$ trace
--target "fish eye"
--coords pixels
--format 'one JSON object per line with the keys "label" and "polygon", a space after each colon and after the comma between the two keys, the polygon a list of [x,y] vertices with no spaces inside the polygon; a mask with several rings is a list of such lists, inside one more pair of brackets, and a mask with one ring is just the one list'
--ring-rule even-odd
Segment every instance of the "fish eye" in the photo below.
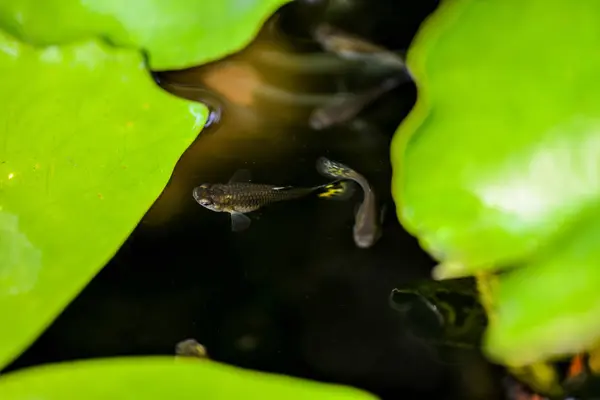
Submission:
{"label": "fish eye", "polygon": [[213,203],[210,199],[206,198],[203,198],[199,200],[199,203],[204,206],[208,206],[212,204]]}

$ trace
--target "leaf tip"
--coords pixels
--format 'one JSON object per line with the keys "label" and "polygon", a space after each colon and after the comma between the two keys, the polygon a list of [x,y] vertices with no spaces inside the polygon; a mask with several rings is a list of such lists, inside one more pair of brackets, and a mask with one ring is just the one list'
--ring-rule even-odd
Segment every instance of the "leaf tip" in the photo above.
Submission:
{"label": "leaf tip", "polygon": [[435,280],[443,280],[461,278],[469,276],[469,272],[467,268],[464,263],[453,261],[443,262],[434,267],[432,274],[432,278]]}

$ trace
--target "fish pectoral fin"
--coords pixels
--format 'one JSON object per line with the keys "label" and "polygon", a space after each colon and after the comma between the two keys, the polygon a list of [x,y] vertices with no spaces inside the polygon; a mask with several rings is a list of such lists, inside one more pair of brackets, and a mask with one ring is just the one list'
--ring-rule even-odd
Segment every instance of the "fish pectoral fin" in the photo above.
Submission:
{"label": "fish pectoral fin", "polygon": [[238,169],[233,175],[230,179],[228,183],[246,183],[251,182],[251,172],[247,169]]}
{"label": "fish pectoral fin", "polygon": [[240,232],[245,230],[248,229],[251,223],[251,219],[247,216],[241,213],[236,212],[232,212],[231,215],[232,232]]}

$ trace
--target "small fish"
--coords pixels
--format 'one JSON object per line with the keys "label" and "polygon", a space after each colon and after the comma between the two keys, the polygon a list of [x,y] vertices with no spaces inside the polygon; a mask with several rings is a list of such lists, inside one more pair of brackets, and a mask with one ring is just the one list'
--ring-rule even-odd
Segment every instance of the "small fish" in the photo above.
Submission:
{"label": "small fish", "polygon": [[324,157],[320,157],[317,161],[317,168],[318,172],[327,177],[338,179],[348,179],[353,181],[360,185],[363,191],[363,200],[356,214],[353,230],[353,237],[356,245],[360,248],[368,248],[374,245],[381,236],[381,223],[383,218],[384,212],[378,212],[377,202],[375,194],[367,180],[360,174],[343,164],[332,161]]}
{"label": "small fish", "polygon": [[441,365],[454,366],[460,365],[460,362],[450,359],[446,359],[443,348],[456,348],[473,350],[478,347],[469,343],[454,339],[445,335],[444,328],[447,322],[439,307],[432,301],[416,291],[409,289],[396,289],[392,290],[389,296],[388,301],[391,308],[400,313],[406,325],[408,338],[432,356],[435,361]]}
{"label": "small fish", "polygon": [[326,199],[345,200],[352,196],[354,190],[350,181],[339,180],[310,188],[301,188],[290,186],[279,186],[251,183],[250,171],[243,169],[236,172],[227,184],[203,184],[193,189],[193,197],[202,206],[213,211],[230,213],[231,217],[232,230],[237,233],[250,227],[251,220],[245,214],[259,209],[266,205],[281,201],[296,199],[316,193],[318,197]]}
{"label": "small fish", "polygon": [[203,359],[208,358],[208,354],[205,347],[198,342],[194,339],[186,339],[176,344],[175,349],[175,353],[179,356],[199,358]]}
{"label": "small fish", "polygon": [[309,125],[312,129],[319,130],[335,125],[349,121],[355,117],[370,103],[378,98],[382,95],[398,86],[403,80],[403,78],[397,77],[392,77],[387,79],[373,87],[368,89],[361,93],[349,95],[344,93],[337,96],[330,102],[321,107],[315,109],[311,114],[309,118]]}
{"label": "small fish", "polygon": [[385,48],[372,43],[360,37],[345,32],[326,23],[320,23],[312,33],[316,41],[327,51],[335,54],[342,58],[349,60],[355,60],[369,62],[374,62],[382,66],[388,67],[395,69],[406,71],[406,65],[402,56],[391,51]]}

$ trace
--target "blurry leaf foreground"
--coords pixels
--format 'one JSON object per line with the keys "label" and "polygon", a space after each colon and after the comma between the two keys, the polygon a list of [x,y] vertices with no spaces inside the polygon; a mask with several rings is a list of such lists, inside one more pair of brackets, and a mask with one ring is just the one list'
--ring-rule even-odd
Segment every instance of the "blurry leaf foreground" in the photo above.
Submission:
{"label": "blurry leaf foreground", "polygon": [[176,359],[172,357],[132,358],[101,359],[43,366],[7,374],[0,381],[0,397],[4,400],[77,400],[81,399],[94,400],[164,399],[185,400],[274,399],[298,400],[302,399],[345,400],[372,400],[376,398],[359,390],[337,385],[326,384],[241,369],[210,361],[191,359]]}
{"label": "blurry leaf foreground", "polygon": [[213,61],[241,49],[251,41],[265,21],[281,6],[291,0],[167,0],[163,1],[143,0],[43,0],[1,0],[0,5],[0,27],[25,41],[40,45],[63,44],[92,37],[99,37],[117,46],[138,48],[148,54],[150,67],[154,70],[181,69]]}
{"label": "blurry leaf foreground", "polygon": [[[0,332],[0,367],[11,361],[44,329],[116,251],[164,187],[178,158],[196,136],[205,121],[206,109],[202,105],[177,98],[159,89],[150,77],[138,52],[108,48],[97,40],[35,50],[0,32],[0,84],[0,96],[3,112],[0,116],[0,262],[0,314],[3,328]],[[243,370],[216,363],[166,357],[153,358],[99,360],[51,365],[5,374],[0,379],[0,399],[127,399],[202,398],[231,399],[245,397],[306,399],[311,398],[360,400],[374,397],[353,389]]]}
{"label": "blurry leaf foreground", "polygon": [[[0,369],[18,355],[56,316],[118,248],[164,186],[178,157],[200,130],[206,118],[205,106],[175,98],[158,90],[147,75],[140,55],[126,50],[113,50],[96,41],[33,49],[0,32],[0,96],[4,108],[0,147],[0,313],[5,329],[0,330]],[[225,1],[202,5],[201,22],[183,6],[200,3],[185,1],[166,3],[136,4],[116,2],[86,2],[86,9],[76,2],[49,1],[43,4],[29,1],[0,2],[1,22],[13,33],[39,44],[62,43],[97,34],[119,44],[140,44],[149,54],[154,69],[182,67],[216,59],[243,46],[272,9],[286,1]],[[26,370],[4,376],[0,381],[0,399],[16,399],[101,398],[236,398],[249,393],[265,398],[369,399],[373,397],[353,389],[264,374],[210,364],[172,365],[171,360],[118,360],[81,362]],[[116,18],[129,22],[131,31],[114,27]],[[144,22],[144,18],[161,24],[163,30]],[[172,46],[176,39],[185,40],[178,46]],[[164,34],[168,30],[181,36]]]}
{"label": "blurry leaf foreground", "polygon": [[600,24],[600,2],[593,0],[567,1],[521,0],[456,0],[444,2],[438,11],[424,24],[408,54],[408,64],[418,84],[419,96],[416,106],[400,126],[392,144],[393,190],[400,222],[419,239],[422,246],[441,262],[434,275],[442,279],[519,266],[500,277],[495,294],[495,314],[486,333],[485,350],[496,361],[518,366],[594,347],[600,340],[600,206],[600,80],[596,79],[600,70]]}
{"label": "blurry leaf foreground", "polygon": [[30,47],[0,31],[0,223],[0,369],[20,354],[47,326],[115,253],[164,188],[178,159],[199,133],[206,118],[206,108],[200,104],[177,98],[161,90],[152,80],[141,55],[136,51],[110,48],[98,41],[81,42],[62,47],[54,46],[38,49]]}

